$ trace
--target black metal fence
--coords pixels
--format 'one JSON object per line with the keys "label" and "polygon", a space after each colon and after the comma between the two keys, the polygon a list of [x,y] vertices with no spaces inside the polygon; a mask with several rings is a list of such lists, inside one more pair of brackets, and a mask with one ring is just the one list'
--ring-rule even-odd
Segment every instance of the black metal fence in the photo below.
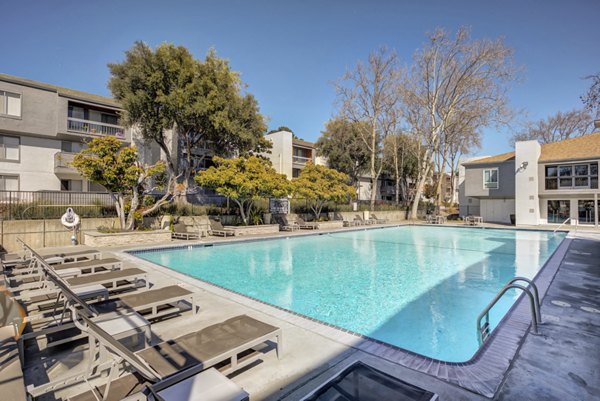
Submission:
{"label": "black metal fence", "polygon": [[59,191],[0,191],[0,218],[7,220],[42,219],[50,219],[59,218],[64,214],[67,207],[71,207],[82,217],[114,217],[117,215],[111,195],[104,192],[81,192]]}

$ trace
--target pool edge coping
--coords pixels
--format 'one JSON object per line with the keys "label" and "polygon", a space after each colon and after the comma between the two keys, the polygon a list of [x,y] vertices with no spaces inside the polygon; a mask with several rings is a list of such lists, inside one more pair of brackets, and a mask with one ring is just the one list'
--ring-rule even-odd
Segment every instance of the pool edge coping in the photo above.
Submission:
{"label": "pool edge coping", "polygon": [[[421,225],[417,224],[405,223],[341,230],[304,233],[300,234],[268,237],[256,237],[224,241],[183,244],[144,246],[126,249],[118,252],[132,261],[146,263],[153,268],[183,278],[195,280],[194,284],[200,288],[227,299],[315,333],[342,344],[402,366],[434,377],[485,397],[492,398],[496,393],[523,342],[531,324],[531,314],[523,294],[521,294],[492,332],[489,338],[467,362],[448,362],[425,356],[403,348],[304,315],[260,300],[175,270],[163,265],[140,258],[136,254],[146,251],[172,250],[180,248],[199,247],[234,244],[320,235],[350,231],[362,231],[374,229]],[[541,303],[566,253],[573,238],[568,233],[538,271],[533,280],[539,288]],[[535,231],[548,232],[544,230],[487,227],[492,230]],[[485,227],[464,227],[456,225],[446,227],[480,229]]]}

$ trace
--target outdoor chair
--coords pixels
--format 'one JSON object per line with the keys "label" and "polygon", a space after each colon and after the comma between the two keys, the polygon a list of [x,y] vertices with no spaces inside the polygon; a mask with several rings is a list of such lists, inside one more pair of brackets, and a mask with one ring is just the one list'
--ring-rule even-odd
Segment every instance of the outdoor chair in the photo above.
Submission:
{"label": "outdoor chair", "polygon": [[[275,341],[278,359],[282,357],[282,333],[281,329],[245,315],[236,316],[225,321],[133,353],[84,314],[74,311],[77,315],[75,321],[79,329],[86,332],[90,339],[90,357],[95,364],[88,369],[88,373],[94,371],[95,377],[108,370],[108,377],[105,385],[94,385],[89,391],[69,398],[70,401],[140,399],[140,393],[146,392],[142,398],[155,399],[156,395],[162,398],[169,393],[166,389],[179,385],[199,374],[216,376],[212,373],[204,373],[208,368],[217,367],[224,374],[232,373],[255,362],[263,354],[254,349],[268,341]],[[26,388],[30,396],[35,397],[75,383],[86,382],[91,378],[80,374],[60,378],[36,387],[31,385]],[[118,377],[119,366],[124,363],[133,373]],[[246,400],[248,395],[239,391],[238,398],[214,398],[221,399]],[[166,398],[170,400],[187,400],[190,394],[183,398]],[[184,384],[187,389],[190,383]]]}
{"label": "outdoor chair", "polygon": [[[125,316],[135,330],[135,324],[147,325],[148,332],[150,326],[146,321],[180,312],[184,310],[176,305],[184,300],[189,303],[194,314],[198,313],[192,292],[180,286],[176,285],[129,294],[109,301],[102,301],[90,305],[73,289],[65,281],[51,271],[49,266],[45,266],[49,279],[53,281],[60,292],[60,296],[56,300],[55,308],[49,316],[43,314],[28,316],[27,321],[31,326],[32,332],[24,334],[19,344],[21,358],[24,358],[24,351],[25,341],[44,336],[48,339],[46,347],[67,343],[86,336],[86,334],[75,330],[70,308],[75,307],[84,312],[89,316],[101,320],[103,325],[110,324],[112,320],[123,327],[123,322],[117,322]],[[61,309],[58,315],[54,314]]]}
{"label": "outdoor chair", "polygon": [[182,223],[178,223],[173,226],[172,239],[195,240],[201,237],[199,230],[194,232],[188,230],[188,226]]}
{"label": "outdoor chair", "polygon": [[300,229],[308,229],[312,230],[320,228],[319,227],[318,223],[314,222],[307,222],[303,220],[300,216],[297,216],[295,221]]}
{"label": "outdoor chair", "polygon": [[299,224],[295,221],[291,222],[288,221],[287,216],[283,215],[280,218],[280,230],[283,231],[292,231],[299,230],[300,228]]}
{"label": "outdoor chair", "polygon": [[371,214],[370,217],[371,220],[376,222],[378,224],[383,224],[388,222],[388,219],[381,219],[377,218],[375,214]]}
{"label": "outdoor chair", "polygon": [[233,229],[224,227],[220,221],[212,219],[209,219],[210,225],[210,229],[209,234],[211,235],[227,237],[228,236],[235,236],[235,232]]}
{"label": "outdoor chair", "polygon": [[[52,250],[45,250],[39,253],[40,257],[47,259],[51,259],[55,261],[60,261],[57,263],[63,263],[69,261],[74,261],[74,262],[91,259],[97,259],[101,257],[100,251],[93,249],[73,249],[72,251],[66,252],[60,252]],[[27,265],[31,259],[31,254],[26,251],[22,255],[11,253],[2,255],[1,259],[3,268],[27,267]]]}
{"label": "outdoor chair", "polygon": [[4,400],[26,400],[25,385],[23,374],[23,367],[21,361],[18,357],[18,347],[17,342],[20,335],[25,326],[24,320],[25,314],[23,310],[18,303],[14,299],[9,292],[0,290],[0,384],[1,398]]}
{"label": "outdoor chair", "polygon": [[356,214],[354,220],[360,223],[358,224],[361,225],[369,225],[373,223],[373,222],[368,220],[364,220],[359,214]]}
{"label": "outdoor chair", "polygon": [[[107,258],[103,259],[92,259],[83,261],[62,263],[53,264],[49,263],[55,271],[59,271],[67,269],[76,269],[80,270],[80,274],[87,274],[113,270],[120,270],[122,267],[122,260],[115,258]],[[11,274],[12,278],[20,278],[38,276],[43,273],[39,270],[39,264],[30,262],[26,268],[12,269]],[[46,258],[45,262],[49,262]]]}

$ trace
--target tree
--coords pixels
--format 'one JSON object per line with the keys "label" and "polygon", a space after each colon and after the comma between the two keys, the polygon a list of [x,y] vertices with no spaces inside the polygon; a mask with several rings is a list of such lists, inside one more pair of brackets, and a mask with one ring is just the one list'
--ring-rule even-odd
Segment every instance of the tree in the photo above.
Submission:
{"label": "tree", "polygon": [[295,133],[292,130],[286,126],[280,126],[276,129],[271,130],[266,134],[271,134],[277,132],[284,131],[289,132],[293,134]]}
{"label": "tree", "polygon": [[142,209],[143,195],[149,190],[148,185],[151,178],[156,177],[164,173],[166,169],[165,163],[161,161],[153,165],[145,165],[139,162],[137,148],[124,146],[122,142],[113,137],[95,138],[89,142],[88,147],[75,155],[72,164],[82,176],[91,181],[102,185],[109,191],[114,201],[121,228],[125,230],[131,230],[135,228],[135,220],[151,213],[167,202],[167,194],[150,206]]}
{"label": "tree", "polygon": [[354,197],[355,191],[353,187],[347,184],[349,180],[347,175],[336,170],[320,165],[315,165],[309,161],[301,171],[298,177],[292,180],[294,196],[307,200],[307,201],[317,220],[326,202],[345,202]]}
{"label": "tree", "polygon": [[598,74],[587,76],[586,79],[591,79],[592,83],[586,94],[583,96],[581,98],[588,111],[595,114],[596,117],[600,116],[600,73],[596,73]]}
{"label": "tree", "polygon": [[[242,83],[237,72],[231,71],[228,61],[219,58],[213,50],[209,51],[204,61],[195,60],[186,47],[163,44],[153,50],[143,42],[137,42],[126,53],[125,62],[108,65],[112,75],[108,84],[115,98],[120,101],[125,111],[124,120],[127,125],[138,127],[143,137],[158,144],[165,156],[171,177],[176,178],[183,193],[187,192],[188,182],[197,165],[207,153],[227,157],[265,151],[272,145],[263,136],[266,126],[263,116],[259,114],[258,104],[252,95],[241,93]],[[174,138],[167,133],[174,129]]]}
{"label": "tree", "polygon": [[336,85],[337,99],[340,104],[340,113],[343,118],[356,123],[360,123],[360,137],[369,153],[370,157],[369,170],[371,187],[370,206],[374,207],[376,196],[377,182],[382,171],[381,156],[382,141],[385,136],[394,131],[395,113],[399,97],[398,87],[400,71],[397,65],[397,55],[383,47],[369,55],[367,65],[359,62],[355,69],[346,73]]}
{"label": "tree", "polygon": [[578,137],[590,133],[593,126],[593,118],[587,110],[574,110],[566,112],[558,112],[554,115],[548,117],[548,118],[528,123],[526,129],[514,135],[512,139],[513,143],[518,141],[535,140],[543,144],[555,142],[574,137]]}
{"label": "tree", "polygon": [[504,45],[501,40],[471,40],[467,28],[460,28],[453,39],[442,28],[429,35],[428,45],[416,52],[410,78],[404,82],[403,99],[406,110],[405,115],[410,127],[408,131],[423,144],[423,156],[419,163],[418,180],[411,210],[411,218],[416,218],[420,199],[426,182],[430,175],[436,152],[440,151],[444,134],[450,125],[463,121],[469,121],[469,128],[475,131],[494,122],[499,123],[506,122],[509,116],[507,95],[508,85],[514,78],[516,71],[512,63],[512,50]]}
{"label": "tree", "polygon": [[384,169],[394,177],[395,189],[395,202],[399,205],[401,197],[405,202],[409,196],[409,180],[414,180],[417,169],[417,162],[415,154],[415,149],[416,145],[413,139],[402,133],[398,132],[390,135],[384,139],[383,154]]}
{"label": "tree", "polygon": [[338,118],[334,118],[326,123],[325,130],[321,133],[321,137],[316,141],[316,146],[320,154],[327,158],[327,166],[349,175],[351,185],[358,186],[360,176],[368,170],[368,166],[370,159],[370,153],[362,140],[361,133],[365,131],[367,127],[361,127],[366,123],[360,122],[352,122]]}
{"label": "tree", "polygon": [[213,158],[216,165],[198,173],[195,177],[195,181],[201,186],[215,191],[233,200],[237,205],[244,224],[248,225],[250,216],[255,200],[262,198],[287,196],[291,191],[291,185],[284,174],[279,174],[271,166],[269,160],[255,156],[226,159],[218,157]]}

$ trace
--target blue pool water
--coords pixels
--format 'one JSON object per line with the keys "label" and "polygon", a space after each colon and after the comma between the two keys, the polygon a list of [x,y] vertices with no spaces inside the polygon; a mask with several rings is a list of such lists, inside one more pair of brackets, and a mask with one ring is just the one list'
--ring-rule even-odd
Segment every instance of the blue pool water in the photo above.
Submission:
{"label": "blue pool water", "polygon": [[[549,232],[417,226],[404,226],[240,243],[205,247],[190,247],[168,250],[135,252],[136,256],[260,300],[385,342],[433,358],[454,362],[469,360],[478,348],[476,328],[476,317],[504,284],[515,275],[533,278],[565,236]],[[491,318],[493,328],[514,302],[518,294],[510,291],[494,308]]]}

